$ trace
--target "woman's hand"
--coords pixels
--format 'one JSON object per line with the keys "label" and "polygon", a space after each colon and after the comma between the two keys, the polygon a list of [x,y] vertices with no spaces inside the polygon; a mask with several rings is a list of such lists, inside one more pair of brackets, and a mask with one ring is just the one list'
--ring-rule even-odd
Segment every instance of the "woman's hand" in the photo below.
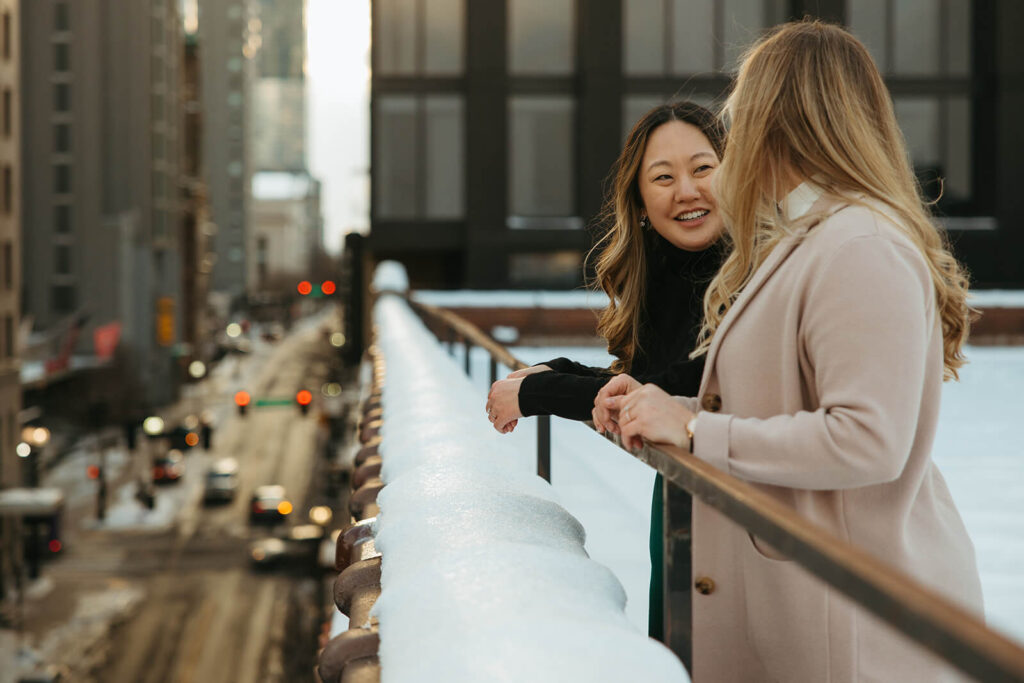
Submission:
{"label": "woman's hand", "polygon": [[492,384],[485,407],[490,421],[496,430],[502,434],[511,432],[517,425],[518,418],[522,417],[519,406],[518,396],[520,387],[523,380],[521,376],[513,379],[511,374],[508,379],[498,380]]}
{"label": "woman's hand", "polygon": [[599,433],[609,432],[614,433],[619,433],[618,416],[618,409],[609,409],[606,399],[627,394],[641,387],[641,383],[627,374],[619,374],[608,381],[599,391],[595,399],[595,406],[592,412],[592,417],[595,427]]}
{"label": "woman's hand", "polygon": [[520,369],[512,372],[508,374],[506,379],[511,379],[522,378],[528,375],[553,370],[549,366],[542,364]]}
{"label": "woman's hand", "polygon": [[686,448],[688,441],[685,426],[693,416],[692,412],[656,385],[646,384],[624,395],[618,395],[604,400],[608,410],[618,410],[618,426],[623,446],[630,450],[642,448],[644,439],[657,443],[668,443]]}

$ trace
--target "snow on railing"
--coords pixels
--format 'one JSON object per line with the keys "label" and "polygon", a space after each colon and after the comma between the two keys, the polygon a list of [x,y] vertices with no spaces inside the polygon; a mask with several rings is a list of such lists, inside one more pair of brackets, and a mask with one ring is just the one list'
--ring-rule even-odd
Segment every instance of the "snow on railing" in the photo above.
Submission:
{"label": "snow on railing", "polygon": [[583,527],[560,505],[550,485],[530,472],[520,456],[479,416],[482,397],[397,293],[404,283],[389,276],[376,278],[379,297],[374,310],[378,346],[386,364],[380,451],[383,458],[381,475],[387,485],[379,492],[376,546],[382,555],[381,594],[372,612],[379,620],[381,673],[384,683],[411,681],[623,681],[688,681],[680,661],[664,646],[643,634],[625,618],[625,592],[614,574],[586,556]]}

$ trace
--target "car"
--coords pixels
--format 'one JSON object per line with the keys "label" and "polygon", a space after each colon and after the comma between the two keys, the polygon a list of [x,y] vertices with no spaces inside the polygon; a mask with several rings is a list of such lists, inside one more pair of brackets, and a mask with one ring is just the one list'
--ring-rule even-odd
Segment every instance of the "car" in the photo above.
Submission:
{"label": "car", "polygon": [[265,485],[256,488],[251,497],[249,518],[251,524],[265,524],[272,525],[284,522],[292,511],[293,505],[287,498],[284,487],[279,485]]}
{"label": "car", "polygon": [[154,484],[164,484],[175,483],[184,476],[185,468],[184,460],[181,452],[175,449],[169,449],[165,455],[154,457],[152,465],[152,476]]}
{"label": "car", "polygon": [[212,463],[206,473],[203,499],[205,504],[228,503],[234,500],[239,484],[238,469],[238,462],[233,458],[221,458]]}
{"label": "car", "polygon": [[284,534],[258,539],[249,544],[249,558],[253,568],[262,570],[275,569],[289,569],[305,571],[313,571],[320,565],[319,557],[324,536],[324,527],[311,524],[292,527]]}

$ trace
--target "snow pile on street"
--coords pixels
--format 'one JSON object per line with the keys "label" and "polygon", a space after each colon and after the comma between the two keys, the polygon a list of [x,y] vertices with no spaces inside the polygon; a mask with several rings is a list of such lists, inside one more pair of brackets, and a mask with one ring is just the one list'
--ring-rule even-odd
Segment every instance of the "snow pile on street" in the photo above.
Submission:
{"label": "snow pile on street", "polygon": [[381,509],[375,541],[383,556],[382,593],[373,611],[380,622],[382,675],[385,683],[408,681],[619,681],[624,680],[687,681],[685,670],[671,652],[641,632],[624,614],[626,595],[615,575],[586,556],[583,527],[559,504],[550,485],[524,469],[521,455],[486,422],[480,393],[399,298],[385,294],[378,302],[374,312],[386,365],[382,443],[384,488],[377,499]]}

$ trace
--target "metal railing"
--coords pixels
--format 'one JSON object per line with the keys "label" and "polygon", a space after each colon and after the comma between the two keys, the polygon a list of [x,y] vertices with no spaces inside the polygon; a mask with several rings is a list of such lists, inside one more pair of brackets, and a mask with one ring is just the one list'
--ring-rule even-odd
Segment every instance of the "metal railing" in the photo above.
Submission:
{"label": "metal railing", "polygon": [[[977,616],[864,551],[837,538],[754,487],[719,470],[679,448],[671,446],[646,444],[642,450],[630,453],[660,472],[667,482],[678,486],[792,559],[806,571],[830,585],[892,627],[979,681],[1024,683],[1024,647],[988,627]],[[465,371],[470,372],[470,351],[477,345],[490,354],[490,380],[495,381],[498,363],[515,370],[527,366],[470,322],[450,311],[409,299],[409,303],[441,341],[465,346]],[[689,575],[672,577],[671,556],[666,552],[666,583],[685,588],[686,596],[673,607],[666,591],[666,634],[671,648],[689,665],[690,643]],[[550,482],[550,417],[543,416],[538,426],[538,473]],[[666,523],[666,534],[672,535],[671,525]],[[688,575],[690,563],[681,563]]]}

